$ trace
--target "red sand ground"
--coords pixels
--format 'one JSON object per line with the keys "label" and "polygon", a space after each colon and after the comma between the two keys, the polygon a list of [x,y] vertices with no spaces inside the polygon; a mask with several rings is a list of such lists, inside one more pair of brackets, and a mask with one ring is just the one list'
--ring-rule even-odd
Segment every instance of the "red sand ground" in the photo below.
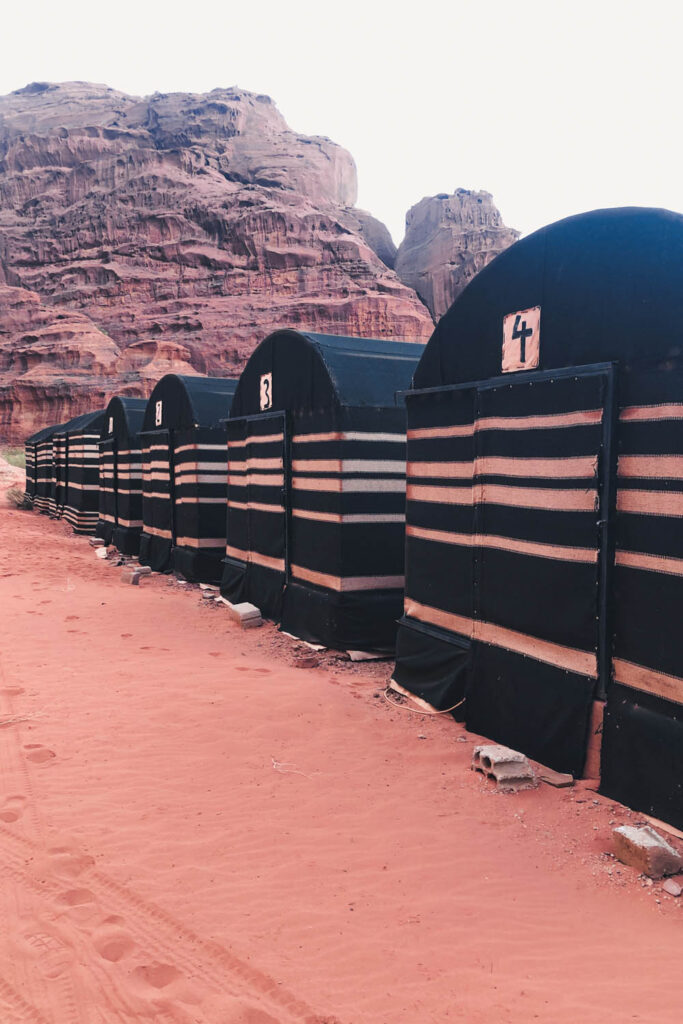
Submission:
{"label": "red sand ground", "polygon": [[420,1024],[427,1022],[589,1024],[681,1024],[683,905],[608,856],[611,826],[639,818],[586,787],[500,796],[468,768],[475,738],[447,717],[428,718],[388,706],[381,695],[389,666],[353,666],[327,655],[318,669],[294,668],[294,645],[269,626],[243,634],[229,620],[224,608],[202,601],[198,591],[156,576],[133,588],[62,524],[4,507],[0,510],[0,783],[0,1021],[4,1024],[269,1024],[273,1023]]}

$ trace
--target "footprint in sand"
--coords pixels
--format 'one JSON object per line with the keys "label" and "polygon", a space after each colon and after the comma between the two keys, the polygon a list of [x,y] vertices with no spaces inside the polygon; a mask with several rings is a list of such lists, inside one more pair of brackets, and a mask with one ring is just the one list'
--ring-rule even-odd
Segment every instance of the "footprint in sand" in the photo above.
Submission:
{"label": "footprint in sand", "polygon": [[75,621],[77,620],[81,617],[77,615],[70,615],[66,616],[65,621]]}
{"label": "footprint in sand", "polygon": [[76,878],[85,871],[94,866],[95,861],[92,856],[78,852],[68,847],[52,847],[47,850],[47,856],[42,862],[43,869],[53,872],[58,876],[68,879]]}
{"label": "footprint in sand", "polygon": [[89,889],[75,889],[69,890],[61,894],[58,898],[58,902],[62,903],[70,907],[81,906],[95,901],[95,896]]}
{"label": "footprint in sand", "polygon": [[163,989],[175,981],[179,980],[182,976],[181,972],[176,968],[169,964],[164,964],[154,963],[139,966],[135,970],[134,975],[146,984],[157,990]]}
{"label": "footprint in sand", "polygon": [[234,666],[234,671],[245,672],[250,672],[256,674],[267,675],[272,674],[272,670],[266,668],[262,668],[247,666]]}
{"label": "footprint in sand", "polygon": [[26,692],[22,687],[15,686],[15,687],[10,686],[2,689],[0,689],[0,695],[7,696],[7,697],[18,696]]}
{"label": "footprint in sand", "polygon": [[125,634],[120,634],[120,637],[125,639],[130,638],[134,635],[130,633],[123,633]]}
{"label": "footprint in sand", "polygon": [[124,928],[125,921],[117,915],[113,915],[104,919],[94,931],[92,936],[95,949],[101,958],[112,963],[116,963],[128,956],[137,948],[133,939]]}
{"label": "footprint in sand", "polygon": [[26,758],[33,763],[41,764],[49,761],[56,757],[56,753],[40,744],[26,744],[23,748],[27,751]]}
{"label": "footprint in sand", "polygon": [[8,797],[5,801],[0,809],[0,821],[7,823],[11,823],[16,821],[22,816],[26,802],[26,797],[19,795]]}

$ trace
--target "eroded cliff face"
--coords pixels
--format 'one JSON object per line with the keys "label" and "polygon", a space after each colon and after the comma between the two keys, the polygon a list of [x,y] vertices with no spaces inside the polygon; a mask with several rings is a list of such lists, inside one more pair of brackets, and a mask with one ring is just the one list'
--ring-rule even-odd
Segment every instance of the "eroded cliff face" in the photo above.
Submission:
{"label": "eroded cliff face", "polygon": [[236,376],[256,344],[273,329],[285,327],[426,342],[434,324],[413,290],[390,269],[396,251],[386,229],[369,214],[355,209],[356,171],[350,154],[327,139],[305,137],[290,130],[270,99],[236,89],[217,89],[206,95],[158,94],[140,100],[100,85],[38,83],[0,99],[0,285],[0,407],[0,437],[16,441],[44,425],[101,405],[114,393],[147,394],[157,377],[169,370]]}
{"label": "eroded cliff face", "polygon": [[406,235],[396,254],[395,270],[402,282],[416,291],[436,321],[442,316],[473,277],[497,255],[516,241],[520,233],[505,226],[490,193],[459,189],[452,195],[443,194],[425,198],[411,208],[406,217]]}

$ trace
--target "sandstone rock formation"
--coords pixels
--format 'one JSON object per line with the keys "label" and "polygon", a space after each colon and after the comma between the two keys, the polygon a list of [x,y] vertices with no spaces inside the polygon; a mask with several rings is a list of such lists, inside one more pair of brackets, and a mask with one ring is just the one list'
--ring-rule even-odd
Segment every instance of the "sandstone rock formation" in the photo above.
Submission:
{"label": "sandstone rock formation", "polygon": [[415,290],[428,308],[435,320],[439,319],[472,278],[497,255],[512,244],[519,237],[519,232],[506,227],[488,192],[459,189],[452,195],[443,194],[425,198],[411,208],[406,217],[406,235],[396,254],[395,269],[402,282]]}
{"label": "sandstone rock formation", "polygon": [[217,89],[206,95],[158,94],[142,99],[86,83],[34,84],[0,99],[0,285],[6,286],[0,295],[0,437],[16,442],[37,428],[102,404],[113,392],[144,394],[167,368],[222,375],[238,375],[255,344],[276,327],[293,326],[337,333],[426,341],[434,324],[415,294],[390,269],[396,251],[385,227],[355,207],[356,173],[351,155],[325,138],[308,138],[290,130],[270,99],[237,89]]}

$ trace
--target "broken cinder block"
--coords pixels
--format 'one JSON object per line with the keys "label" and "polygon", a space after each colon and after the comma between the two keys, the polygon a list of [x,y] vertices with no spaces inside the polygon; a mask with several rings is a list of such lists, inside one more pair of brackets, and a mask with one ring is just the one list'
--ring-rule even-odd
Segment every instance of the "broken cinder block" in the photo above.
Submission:
{"label": "broken cinder block", "polygon": [[639,827],[627,825],[613,829],[616,857],[623,863],[633,867],[650,878],[657,879],[683,871],[683,857],[650,826]]}
{"label": "broken cinder block", "polygon": [[124,568],[121,574],[121,578],[122,582],[133,585],[139,585],[141,577],[141,573],[136,569],[128,568]]}
{"label": "broken cinder block", "polygon": [[473,753],[472,769],[480,772],[496,782],[498,791],[504,793],[510,793],[537,787],[538,783],[533,769],[527,758],[521,753],[498,744],[489,744],[476,746]]}

